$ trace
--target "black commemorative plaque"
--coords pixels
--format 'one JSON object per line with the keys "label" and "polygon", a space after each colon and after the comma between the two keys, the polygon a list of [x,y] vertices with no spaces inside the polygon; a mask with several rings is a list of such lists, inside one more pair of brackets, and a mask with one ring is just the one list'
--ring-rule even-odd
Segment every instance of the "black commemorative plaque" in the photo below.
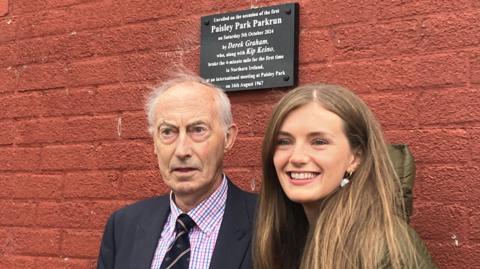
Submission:
{"label": "black commemorative plaque", "polygon": [[285,4],[258,8],[235,12],[205,16],[201,18],[201,50],[200,73],[201,77],[227,91],[260,89],[265,88],[286,87],[296,85],[298,64],[298,3],[289,3]]}

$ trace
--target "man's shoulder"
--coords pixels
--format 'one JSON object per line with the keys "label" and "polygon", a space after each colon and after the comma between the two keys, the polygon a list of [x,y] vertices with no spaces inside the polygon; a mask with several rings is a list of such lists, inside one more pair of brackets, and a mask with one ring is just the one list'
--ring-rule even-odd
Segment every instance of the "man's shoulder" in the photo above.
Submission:
{"label": "man's shoulder", "polygon": [[117,210],[113,214],[118,218],[137,218],[141,216],[147,215],[159,210],[159,208],[165,207],[169,207],[169,195],[163,195],[161,196],[157,196],[134,202],[134,203],[127,205]]}
{"label": "man's shoulder", "polygon": [[236,205],[243,205],[250,212],[254,212],[256,207],[258,196],[258,194],[245,191],[232,182],[230,180],[229,189],[229,195],[231,195],[232,196],[226,199],[229,200],[235,200]]}

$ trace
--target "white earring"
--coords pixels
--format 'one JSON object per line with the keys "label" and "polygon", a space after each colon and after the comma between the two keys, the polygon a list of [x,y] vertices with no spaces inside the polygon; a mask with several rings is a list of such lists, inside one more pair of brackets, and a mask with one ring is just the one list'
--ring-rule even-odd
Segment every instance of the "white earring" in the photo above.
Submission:
{"label": "white earring", "polygon": [[340,183],[340,187],[343,187],[347,185],[350,181],[348,178],[343,178],[341,182]]}
{"label": "white earring", "polygon": [[350,178],[352,174],[352,172],[348,171],[347,171],[344,176],[345,177],[341,180],[340,184],[340,188],[341,186],[342,188],[347,185],[350,181]]}

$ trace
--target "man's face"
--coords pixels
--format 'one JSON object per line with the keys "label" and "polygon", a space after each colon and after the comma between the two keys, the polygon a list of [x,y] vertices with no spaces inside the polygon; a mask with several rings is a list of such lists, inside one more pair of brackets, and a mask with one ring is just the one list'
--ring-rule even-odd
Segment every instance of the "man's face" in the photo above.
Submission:
{"label": "man's face", "polygon": [[186,82],[174,86],[161,95],[156,106],[156,118],[154,136],[154,149],[157,156],[160,172],[164,181],[172,190],[175,195],[175,201],[180,208],[184,210],[190,209],[211,195],[221,183],[223,158],[225,152],[233,146],[237,130],[235,125],[230,126],[226,132],[220,120],[219,108],[215,99],[215,92],[206,86],[195,82]]}

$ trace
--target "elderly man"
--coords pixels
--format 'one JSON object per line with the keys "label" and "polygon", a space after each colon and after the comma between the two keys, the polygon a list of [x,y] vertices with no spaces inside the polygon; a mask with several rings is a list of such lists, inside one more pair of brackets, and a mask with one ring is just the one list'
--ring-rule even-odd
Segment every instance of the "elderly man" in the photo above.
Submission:
{"label": "elderly man", "polygon": [[98,269],[119,269],[123,268],[140,269],[158,269],[203,268],[220,269],[251,268],[250,246],[251,230],[256,199],[255,195],[239,190],[223,173],[223,155],[232,148],[237,134],[237,127],[233,122],[228,98],[222,90],[197,77],[184,75],[163,84],[154,90],[146,106],[150,133],[153,137],[154,149],[163,181],[171,190],[170,194],[141,201],[114,212],[107,222],[101,245],[97,266]]}

